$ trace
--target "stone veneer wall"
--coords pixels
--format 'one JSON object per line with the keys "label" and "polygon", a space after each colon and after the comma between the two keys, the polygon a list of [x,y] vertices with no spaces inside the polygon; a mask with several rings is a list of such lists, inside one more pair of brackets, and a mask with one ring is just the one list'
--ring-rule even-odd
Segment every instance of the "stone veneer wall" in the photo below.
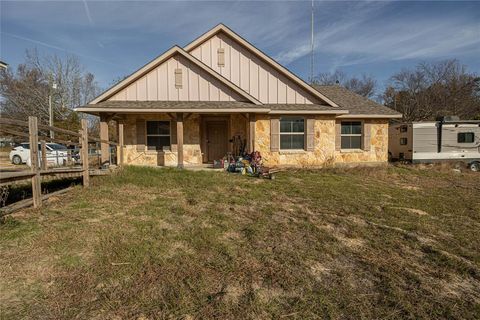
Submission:
{"label": "stone veneer wall", "polygon": [[[177,144],[172,142],[171,151],[159,152],[151,150],[137,151],[137,143],[136,138],[137,134],[136,123],[137,119],[154,120],[162,120],[171,121],[170,117],[165,114],[158,114],[154,115],[128,115],[124,120],[124,134],[125,144],[124,155],[126,163],[135,165],[170,166],[177,166]],[[184,161],[186,165],[202,164],[202,156],[200,146],[200,115],[191,115],[184,123]]]}
{"label": "stone veneer wall", "polygon": [[388,162],[388,128],[389,124],[387,119],[370,119],[365,121],[370,124],[370,151],[349,152],[335,151],[335,163],[350,163],[373,162]]}
{"label": "stone veneer wall", "polygon": [[[370,151],[335,151],[335,144],[336,135],[335,126],[336,120],[334,116],[323,115],[315,116],[315,144],[313,152],[301,151],[288,151],[270,152],[270,117],[266,115],[257,115],[255,131],[255,149],[261,153],[267,166],[279,165],[298,166],[322,166],[326,164],[343,163],[384,162],[388,161],[388,119],[378,119],[364,120],[370,122],[371,136],[371,146]],[[126,164],[160,166],[177,166],[177,148],[176,143],[172,143],[172,150],[164,152],[146,151],[139,152],[136,148],[136,120],[139,118],[147,120],[170,120],[169,116],[165,114],[156,115],[128,115],[124,120],[124,136],[125,140],[124,155]],[[201,136],[200,127],[202,118],[198,115],[192,115],[184,122],[184,160],[186,165],[195,165],[202,164]],[[247,121],[242,115],[232,114],[230,120],[230,136],[239,135],[245,140],[247,128]]]}
{"label": "stone veneer wall", "polygon": [[302,166],[322,166],[326,164],[341,163],[380,162],[386,162],[388,158],[388,120],[367,120],[371,125],[371,147],[370,151],[335,151],[335,141],[336,137],[335,126],[336,121],[334,116],[315,116],[315,122],[314,151],[309,152],[305,151],[288,151],[270,152],[270,117],[267,115],[257,115],[255,138],[255,149],[261,153],[265,164],[268,166],[279,165]]}
{"label": "stone veneer wall", "polygon": [[[124,137],[125,141],[124,154],[126,164],[139,165],[164,166],[177,166],[177,146],[176,141],[172,141],[171,151],[160,152],[149,150],[141,151],[137,151],[137,143],[136,138],[137,134],[136,123],[137,119],[152,120],[162,120],[171,121],[170,117],[165,114],[158,114],[154,115],[127,115],[123,121],[124,125]],[[184,123],[184,161],[186,165],[197,165],[202,164],[201,135],[201,115],[192,114]],[[242,115],[232,114],[230,120],[230,135],[229,139],[234,135],[240,135],[244,140],[246,136],[246,120]]]}

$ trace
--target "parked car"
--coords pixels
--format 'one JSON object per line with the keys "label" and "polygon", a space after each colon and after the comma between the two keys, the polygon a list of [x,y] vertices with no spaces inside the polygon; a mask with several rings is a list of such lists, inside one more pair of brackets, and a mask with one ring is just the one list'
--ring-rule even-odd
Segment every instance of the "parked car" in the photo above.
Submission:
{"label": "parked car", "polygon": [[[63,165],[67,162],[68,158],[68,150],[66,146],[60,144],[54,143],[46,143],[46,147],[47,153],[46,152],[47,161],[48,165]],[[16,165],[24,164],[31,165],[30,156],[30,147],[29,143],[22,143],[11,150],[9,157],[12,163]],[[39,143],[39,162],[42,156],[41,150],[41,146]]]}

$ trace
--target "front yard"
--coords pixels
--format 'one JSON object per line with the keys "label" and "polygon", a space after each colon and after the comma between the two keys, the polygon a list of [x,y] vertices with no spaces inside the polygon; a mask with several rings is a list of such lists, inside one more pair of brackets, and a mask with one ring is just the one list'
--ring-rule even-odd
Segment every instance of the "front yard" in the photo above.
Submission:
{"label": "front yard", "polygon": [[292,171],[279,174],[273,181],[212,172],[196,172],[148,168],[128,167],[113,176],[93,178],[93,187],[85,190],[78,186],[69,194],[50,199],[46,207],[39,211],[29,209],[8,218],[0,227],[0,318],[91,319],[203,319],[207,318],[240,319],[383,318],[478,318],[480,314],[480,179],[479,173],[460,173],[432,168],[402,167]]}

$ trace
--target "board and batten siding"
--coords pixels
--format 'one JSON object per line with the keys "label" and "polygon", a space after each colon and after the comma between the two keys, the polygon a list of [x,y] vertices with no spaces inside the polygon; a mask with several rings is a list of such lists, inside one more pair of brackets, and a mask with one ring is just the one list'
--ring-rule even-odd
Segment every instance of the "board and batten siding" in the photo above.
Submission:
{"label": "board and batten siding", "polygon": [[[108,99],[112,101],[246,101],[243,97],[221,82],[181,55],[175,55],[156,67],[140,78]],[[175,85],[176,70],[178,79],[178,71],[181,70],[181,77],[182,82],[181,86]]]}
{"label": "board and batten siding", "polygon": [[[320,103],[319,99],[306,91],[293,81],[244,47],[224,33],[220,32],[204,42],[189,53],[201,61],[218,73],[263,103],[268,104],[284,103],[291,104],[305,104]],[[224,62],[223,66],[219,65],[218,60],[218,49],[223,49]]]}

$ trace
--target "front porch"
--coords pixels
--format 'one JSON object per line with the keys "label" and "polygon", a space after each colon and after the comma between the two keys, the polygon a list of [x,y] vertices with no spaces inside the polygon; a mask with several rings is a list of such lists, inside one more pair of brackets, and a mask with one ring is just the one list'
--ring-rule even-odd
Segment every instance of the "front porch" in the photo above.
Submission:
{"label": "front porch", "polygon": [[[206,164],[212,164],[214,160],[222,159],[226,154],[230,153],[234,156],[239,155],[244,151],[250,152],[254,150],[255,113],[220,113],[164,112],[166,113],[122,114],[100,114],[100,132],[102,140],[108,138],[108,122],[113,119],[117,122],[118,140],[121,146],[118,151],[120,164],[133,164],[157,166],[170,166],[199,168]],[[108,145],[101,144],[102,163],[108,163]]]}

